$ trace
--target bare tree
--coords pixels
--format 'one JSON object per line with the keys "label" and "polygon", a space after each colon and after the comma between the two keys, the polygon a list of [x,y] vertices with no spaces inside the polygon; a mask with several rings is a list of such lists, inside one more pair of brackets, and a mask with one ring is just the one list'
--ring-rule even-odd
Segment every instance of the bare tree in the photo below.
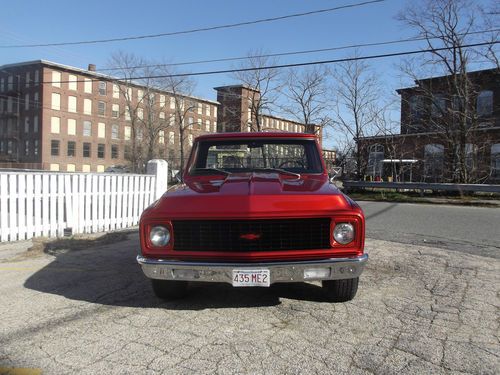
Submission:
{"label": "bare tree", "polygon": [[[160,157],[164,158],[167,152],[165,140],[165,133],[170,127],[170,125],[166,119],[164,110],[166,106],[165,102],[158,102],[158,95],[165,95],[163,94],[159,94],[155,88],[147,87],[143,93],[143,97],[141,101],[143,105],[143,113],[138,117],[143,127],[145,133],[144,138],[146,149],[144,153],[146,157],[145,161]],[[161,138],[162,148],[158,147]]]}
{"label": "bare tree", "polygon": [[[368,161],[372,166],[376,163],[383,163],[374,169],[379,168],[382,176],[388,173],[387,177],[391,177],[398,181],[402,181],[405,175],[409,170],[413,168],[413,162],[407,162],[402,159],[410,159],[415,160],[414,150],[411,150],[411,147],[404,147],[408,139],[400,134],[400,122],[396,120],[391,116],[398,112],[397,110],[400,105],[398,96],[391,95],[387,98],[384,98],[384,102],[380,102],[373,124],[373,132],[377,135],[381,135],[379,144],[384,147],[383,152],[383,158],[388,160],[390,164],[390,171],[383,171],[384,165],[384,160],[370,160],[370,148],[367,149],[365,155],[368,155]],[[374,146],[373,141],[370,146]]]}
{"label": "bare tree", "polygon": [[[333,72],[334,84],[334,98],[332,126],[338,134],[337,140],[342,138],[345,146],[349,148],[349,152],[344,154],[352,156],[355,160],[355,172],[357,178],[362,178],[366,167],[363,162],[361,144],[359,141],[362,137],[373,134],[376,130],[375,123],[380,115],[380,90],[377,77],[367,64],[359,60],[351,62],[339,64]],[[346,138],[354,140],[345,143]]]}
{"label": "bare tree", "polygon": [[[446,170],[454,170],[449,178],[457,182],[473,182],[477,178],[471,165],[469,144],[473,144],[479,125],[478,117],[475,108],[478,87],[470,76],[470,64],[479,56],[487,56],[492,49],[487,46],[481,49],[463,47],[478,37],[476,31],[484,27],[484,20],[477,18],[481,13],[476,3],[468,0],[424,0],[418,3],[412,2],[398,15],[398,19],[417,32],[418,36],[423,37],[429,52],[415,64],[407,63],[404,71],[417,82],[416,94],[422,98],[422,103],[430,103],[433,110],[439,112],[434,116],[425,116],[429,119],[427,129],[441,132],[447,153],[445,159]],[[437,74],[443,75],[439,88],[432,80],[418,80],[419,76]],[[436,95],[437,89],[441,90],[442,95]],[[447,50],[435,50],[444,46]]]}
{"label": "bare tree", "polygon": [[486,50],[483,54],[486,58],[495,65],[497,69],[500,69],[500,61],[497,53],[494,48],[494,42],[500,40],[500,31],[498,31],[498,18],[500,15],[500,4],[496,1],[492,0],[490,6],[480,7],[481,13],[480,11],[481,16],[484,21],[485,29],[490,30],[496,30],[490,32],[488,40],[492,43],[486,46]]}
{"label": "bare tree", "polygon": [[[126,156],[131,164],[133,171],[141,171],[147,161],[157,157],[165,157],[169,141],[165,143],[165,135],[168,130],[176,130],[180,139],[178,150],[180,154],[180,168],[183,168],[186,138],[186,130],[189,125],[184,121],[187,113],[193,109],[193,103],[184,99],[192,93],[194,85],[187,77],[173,77],[173,72],[167,64],[154,64],[132,54],[119,52],[112,55],[108,65],[113,66],[113,74],[120,78],[118,87],[125,101],[125,109],[124,114],[129,123],[131,131],[129,143],[130,151]],[[170,112],[172,120],[166,118],[166,112]],[[134,97],[132,88],[136,89],[137,95]],[[175,106],[169,105],[172,100]],[[161,96],[164,100],[159,100]]]}
{"label": "bare tree", "polygon": [[[336,131],[334,127],[326,127],[323,132],[323,133],[325,139],[335,138],[335,148],[336,152],[335,161],[336,166],[342,167],[342,174],[346,175],[350,175],[352,171],[356,169],[354,159],[355,161],[355,157],[356,143],[353,138],[349,133]],[[330,136],[331,131],[335,132],[335,137]]]}
{"label": "bare tree", "polygon": [[[161,87],[171,93],[171,100],[173,100],[174,108],[170,108],[173,110],[173,121],[171,124],[179,135],[178,151],[180,160],[179,161],[178,166],[181,171],[184,169],[185,157],[188,151],[187,146],[190,131],[192,128],[193,124],[185,120],[189,118],[189,113],[194,111],[196,108],[196,103],[189,98],[194,88],[194,84],[192,80],[185,76],[181,77],[176,77],[168,76],[161,79],[160,83]],[[170,74],[161,74],[165,76]]]}
{"label": "bare tree", "polygon": [[[261,115],[265,113],[271,113],[276,102],[279,85],[279,77],[280,73],[278,69],[266,68],[265,67],[276,65],[278,60],[263,56],[263,51],[259,50],[248,53],[248,59],[239,67],[252,70],[238,71],[233,76],[244,85],[251,89],[246,91],[248,95],[243,99],[247,101],[250,111],[251,116],[250,123],[250,131],[263,131],[262,119]],[[243,127],[249,124],[242,124]]]}
{"label": "bare tree", "polygon": [[144,162],[143,148],[142,146],[143,128],[138,116],[139,109],[141,104],[140,100],[134,99],[132,89],[135,85],[134,77],[141,76],[141,66],[146,65],[146,63],[143,59],[132,54],[121,52],[117,52],[110,57],[108,64],[114,68],[111,74],[121,79],[118,87],[121,95],[124,99],[125,107],[121,112],[119,117],[124,116],[129,123],[131,133],[129,143],[126,147],[128,151],[124,155],[130,163],[133,172],[137,172],[142,169]]}
{"label": "bare tree", "polygon": [[315,66],[313,67],[300,70],[294,69],[290,69],[285,79],[280,91],[287,100],[285,104],[281,106],[282,110],[295,118],[296,120],[305,124],[313,124],[318,125],[321,130],[330,120],[327,115],[327,111],[329,107],[327,99],[328,95],[328,86],[327,84],[328,72],[326,68],[322,66]]}

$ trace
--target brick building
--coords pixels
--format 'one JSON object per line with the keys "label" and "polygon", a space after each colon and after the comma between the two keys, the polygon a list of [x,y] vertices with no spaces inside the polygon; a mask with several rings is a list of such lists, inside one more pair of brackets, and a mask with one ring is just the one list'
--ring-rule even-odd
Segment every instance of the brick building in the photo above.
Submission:
{"label": "brick building", "polygon": [[219,114],[219,131],[223,132],[228,131],[274,131],[272,130],[281,131],[314,133],[321,139],[321,127],[311,124],[305,124],[285,118],[263,114],[260,115],[259,122],[260,129],[257,128],[255,114],[257,111],[253,103],[257,103],[260,99],[260,95],[259,91],[244,85],[235,85],[231,86],[216,87],[217,95],[217,100],[221,105],[221,111]]}
{"label": "brick building", "polygon": [[[135,105],[143,99],[145,90],[142,86],[132,85],[124,87],[109,76],[97,73],[89,66],[90,70],[85,70],[45,61],[36,61],[24,63],[0,66],[0,166],[68,171],[103,172],[108,166],[126,164],[127,143],[133,137],[130,122],[131,115],[128,106],[129,101]],[[193,111],[186,116],[187,121],[198,124],[192,130],[188,142],[199,133],[216,132],[218,102],[192,97],[182,97],[181,101],[193,103]],[[160,118],[166,122],[172,122],[175,109],[175,102],[168,92],[155,91],[155,106]],[[178,135],[173,126],[169,132],[167,127],[158,135],[158,147],[163,151],[161,156],[168,157],[167,151],[176,152],[179,144]],[[146,115],[139,104],[135,115],[142,118]]]}
{"label": "brick building", "polygon": [[[386,180],[439,182],[456,181],[459,170],[465,170],[470,182],[481,182],[500,183],[500,76],[497,69],[489,69],[467,73],[466,79],[469,86],[469,96],[466,100],[459,95],[450,94],[451,75],[414,81],[416,86],[397,90],[401,98],[401,121],[399,134],[364,137],[360,139],[358,144],[363,156],[365,178]],[[459,163],[463,164],[463,168],[458,167]]]}
{"label": "brick building", "polygon": [[[107,75],[96,72],[93,64],[86,70],[42,60],[0,66],[0,168],[23,168],[68,171],[103,172],[108,166],[128,164],[131,140],[134,136],[142,141],[147,135],[132,126],[133,119],[143,120],[154,110],[158,122],[164,125],[155,137],[154,149],[158,156],[168,160],[175,165],[179,158],[180,137],[178,127],[173,125],[178,118],[176,114],[179,107],[186,108],[182,121],[187,122],[184,140],[185,148],[188,152],[195,136],[211,132],[240,130],[249,131],[247,127],[230,127],[228,123],[247,124],[248,102],[243,100],[235,101],[219,94],[235,86],[217,88],[219,102],[191,96],[174,95],[170,92],[153,89],[134,84],[124,84]],[[266,128],[298,132],[311,131],[312,127],[281,118],[265,116]],[[234,112],[241,117],[233,117]]]}
{"label": "brick building", "polygon": [[[256,107],[260,97],[260,92],[246,85],[232,85],[228,86],[216,87],[217,95],[217,100],[220,104],[220,109],[218,117],[218,132],[225,132],[273,131],[283,131],[315,134],[318,138],[321,145],[323,143],[321,126],[313,124],[305,124],[289,119],[277,116],[265,114],[260,114],[257,122],[256,114],[262,112]],[[336,152],[333,150],[324,150],[323,155],[328,165],[333,165],[336,157]]]}

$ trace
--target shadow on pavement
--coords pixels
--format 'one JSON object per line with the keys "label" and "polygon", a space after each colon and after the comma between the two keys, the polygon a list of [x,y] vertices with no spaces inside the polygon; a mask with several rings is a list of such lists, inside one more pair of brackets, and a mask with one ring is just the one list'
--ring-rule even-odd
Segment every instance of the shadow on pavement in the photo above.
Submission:
{"label": "shadow on pavement", "polygon": [[44,244],[42,251],[55,257],[53,261],[27,279],[24,286],[35,291],[63,296],[68,299],[105,305],[148,308],[149,307],[182,310],[200,310],[204,309],[267,306],[280,305],[280,297],[293,299],[324,302],[320,286],[309,284],[276,284],[268,288],[234,288],[229,285],[214,283],[191,283],[187,297],[181,300],[166,302],[159,299],[153,294],[150,282],[143,274],[135,259],[139,245],[138,234],[130,234],[128,240],[112,238],[101,240],[94,244],[85,240],[72,240],[76,243],[71,243],[64,239]]}

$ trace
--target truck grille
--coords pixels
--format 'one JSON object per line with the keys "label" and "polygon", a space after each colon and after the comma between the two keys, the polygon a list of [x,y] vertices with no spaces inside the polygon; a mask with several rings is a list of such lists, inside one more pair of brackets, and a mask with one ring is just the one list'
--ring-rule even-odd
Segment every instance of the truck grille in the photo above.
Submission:
{"label": "truck grille", "polygon": [[234,252],[257,251],[299,250],[318,249],[326,249],[330,247],[330,218],[313,218],[311,219],[294,219],[232,220],[207,220],[195,221],[189,220],[173,221],[174,243],[174,250],[181,251],[211,251]]}

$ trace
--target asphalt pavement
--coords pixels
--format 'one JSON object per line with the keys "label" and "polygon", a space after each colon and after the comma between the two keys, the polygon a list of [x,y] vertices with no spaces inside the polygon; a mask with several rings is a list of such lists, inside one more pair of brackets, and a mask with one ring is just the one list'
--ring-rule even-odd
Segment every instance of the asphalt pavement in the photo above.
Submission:
{"label": "asphalt pavement", "polygon": [[371,259],[361,279],[358,294],[352,302],[335,304],[326,302],[318,284],[286,284],[265,288],[235,288],[219,284],[193,284],[187,298],[177,302],[164,302],[156,298],[135,260],[138,244],[138,233],[131,233],[126,240],[110,244],[99,244],[81,250],[61,249],[26,255],[27,242],[0,247],[0,373],[7,368],[29,368],[35,374],[247,374],[294,374],[305,373],[366,374],[498,374],[499,342],[500,262],[496,259],[427,246],[418,246],[367,238],[366,246]]}
{"label": "asphalt pavement", "polygon": [[429,246],[500,259],[500,208],[442,205],[359,201],[367,219],[366,232],[367,237],[375,239],[386,240],[400,243]]}

